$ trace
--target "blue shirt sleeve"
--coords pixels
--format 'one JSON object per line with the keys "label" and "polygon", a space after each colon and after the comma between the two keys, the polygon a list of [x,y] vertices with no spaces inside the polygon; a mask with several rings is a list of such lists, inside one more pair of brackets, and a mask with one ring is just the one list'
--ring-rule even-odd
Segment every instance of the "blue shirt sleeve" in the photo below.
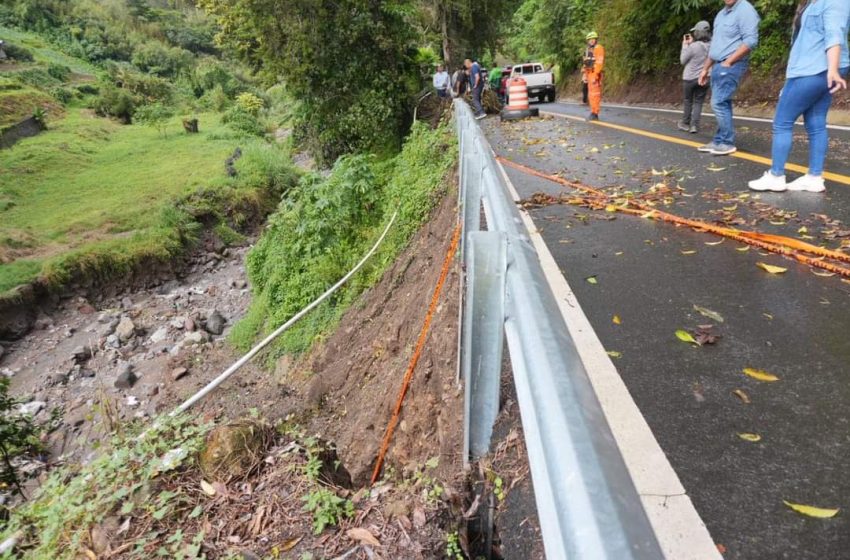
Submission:
{"label": "blue shirt sleeve", "polygon": [[740,25],[743,43],[747,45],[751,51],[755,49],[759,41],[759,30],[760,18],[755,8],[747,4],[741,14]]}
{"label": "blue shirt sleeve", "polygon": [[847,39],[848,31],[848,24],[850,24],[850,1],[846,0],[827,0],[824,10],[823,21],[824,21],[825,45],[826,50],[836,46],[843,46]]}

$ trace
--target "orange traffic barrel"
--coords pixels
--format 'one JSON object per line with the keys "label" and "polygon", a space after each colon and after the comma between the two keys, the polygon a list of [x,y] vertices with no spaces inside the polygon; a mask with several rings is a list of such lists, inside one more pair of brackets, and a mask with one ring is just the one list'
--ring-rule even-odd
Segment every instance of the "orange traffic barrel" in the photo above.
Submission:
{"label": "orange traffic barrel", "polygon": [[522,77],[515,77],[507,81],[508,105],[501,111],[501,120],[515,120],[539,115],[539,111],[537,108],[531,109],[529,105],[527,83]]}

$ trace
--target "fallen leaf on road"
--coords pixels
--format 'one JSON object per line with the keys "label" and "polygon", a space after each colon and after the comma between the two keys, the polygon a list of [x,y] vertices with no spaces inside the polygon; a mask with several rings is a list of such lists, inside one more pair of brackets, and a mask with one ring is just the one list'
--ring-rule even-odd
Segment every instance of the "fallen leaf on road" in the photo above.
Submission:
{"label": "fallen leaf on road", "polygon": [[358,542],[378,547],[381,546],[379,541],[374,537],[370,531],[364,528],[353,528],[346,531],[346,535],[351,539]]}
{"label": "fallen leaf on road", "polygon": [[680,340],[684,342],[693,344],[698,346],[697,342],[691,334],[684,330],[680,329],[675,332],[675,336]]}
{"label": "fallen leaf on road", "polygon": [[710,246],[716,246],[722,244],[725,240],[726,239],[721,239],[721,240],[714,242],[705,242],[705,245]]}
{"label": "fallen leaf on road", "polygon": [[760,268],[771,274],[781,274],[787,272],[787,268],[785,268],[760,262],[755,264]]}
{"label": "fallen leaf on road", "polygon": [[816,276],[825,277],[831,277],[836,275],[837,274],[831,272],[825,271],[821,272],[813,269],[812,271]]}
{"label": "fallen leaf on road", "polygon": [[618,207],[615,205],[608,205],[605,207],[605,211],[611,213],[616,212],[618,211]]}
{"label": "fallen leaf on road", "polygon": [[599,283],[598,282],[596,276],[593,276],[586,278],[586,281],[591,284],[595,285]]}
{"label": "fallen leaf on road", "polygon": [[748,246],[744,246],[746,247],[740,247],[736,248],[737,251],[742,252],[746,252],[750,250],[750,247]]}
{"label": "fallen leaf on road", "polygon": [[283,552],[287,552],[291,550],[297,546],[301,541],[304,537],[298,537],[296,538],[291,538],[287,540],[279,547],[279,551]]}
{"label": "fallen leaf on road", "polygon": [[838,508],[834,509],[819,508],[817,507],[792,503],[787,501],[783,500],[784,504],[793,510],[806,516],[818,518],[831,518],[836,516],[840,511]]}
{"label": "fallen leaf on road", "polygon": [[775,319],[774,318],[772,314],[767,313],[763,313],[763,315],[766,319],[771,320]]}
{"label": "fallen leaf on road", "polygon": [[713,164],[709,166],[706,169],[711,172],[718,172],[723,171],[727,169],[726,167],[717,167]]}
{"label": "fallen leaf on road", "polygon": [[752,433],[738,433],[738,437],[743,440],[750,442],[758,442],[762,439],[760,435]]}
{"label": "fallen leaf on road", "polygon": [[759,370],[752,368],[744,368],[743,373],[751,377],[760,381],[767,382],[774,382],[780,379],[776,376],[763,370]]}
{"label": "fallen leaf on road", "polygon": [[808,229],[806,226],[802,226],[804,227],[799,228],[797,232],[797,233],[802,234],[806,234],[808,233]]}
{"label": "fallen leaf on road", "polygon": [[203,492],[209,496],[213,496],[217,493],[215,488],[211,484],[202,479],[200,485]]}
{"label": "fallen leaf on road", "polygon": [[697,327],[694,338],[697,344],[701,346],[708,344],[715,344],[721,337],[721,335],[715,334],[712,330],[714,325],[702,325]]}
{"label": "fallen leaf on road", "polygon": [[697,253],[697,251],[693,250],[685,250],[681,251],[682,256],[683,255],[692,255]]}
{"label": "fallen leaf on road", "polygon": [[608,350],[607,355],[613,358],[619,358],[623,355],[619,352],[615,351],[609,351]]}
{"label": "fallen leaf on road", "polygon": [[718,313],[709,309],[697,305],[693,305],[693,309],[702,315],[715,321],[721,323],[725,322],[724,321],[723,317]]}
{"label": "fallen leaf on road", "polygon": [[615,324],[620,325],[621,323],[621,319],[618,315],[614,315],[612,319],[612,322]]}
{"label": "fallen leaf on road", "polygon": [[733,390],[733,394],[739,398],[742,402],[746,404],[750,404],[751,403],[751,399],[750,398],[746,392],[740,389]]}

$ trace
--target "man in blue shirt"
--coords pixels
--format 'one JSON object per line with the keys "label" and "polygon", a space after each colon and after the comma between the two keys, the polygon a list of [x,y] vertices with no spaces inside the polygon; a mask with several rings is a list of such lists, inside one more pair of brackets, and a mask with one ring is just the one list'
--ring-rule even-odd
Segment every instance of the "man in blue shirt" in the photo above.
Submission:
{"label": "man in blue shirt", "polygon": [[725,8],[717,14],[714,24],[714,34],[710,45],[709,56],[699,78],[699,85],[705,85],[710,79],[712,90],[712,107],[718,123],[718,129],[712,142],[699,148],[700,151],[718,155],[728,155],[737,151],[735,144],[735,133],[732,108],[734,96],[749,65],[749,55],[758,43],[760,17],[748,0],[724,0]]}
{"label": "man in blue shirt", "polygon": [[472,94],[472,101],[476,119],[482,119],[486,117],[486,113],[483,109],[481,101],[484,85],[480,64],[469,59],[465,59],[465,65],[469,72],[469,84]]}

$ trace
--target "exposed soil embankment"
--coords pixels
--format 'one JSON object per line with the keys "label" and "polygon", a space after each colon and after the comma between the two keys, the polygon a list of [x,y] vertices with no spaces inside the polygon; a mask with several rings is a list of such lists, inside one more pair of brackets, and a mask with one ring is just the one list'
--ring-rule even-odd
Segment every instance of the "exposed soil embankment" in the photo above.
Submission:
{"label": "exposed soil embankment", "polygon": [[[456,199],[453,191],[444,198],[427,223],[416,235],[409,246],[382,278],[343,319],[335,333],[308,356],[286,369],[288,374],[283,382],[295,392],[286,402],[305,413],[313,412],[309,427],[336,442],[342,459],[357,484],[367,482],[401,385],[406,368],[422,326],[456,224]],[[388,457],[388,464],[403,468],[439,456],[442,473],[458,472],[461,463],[462,391],[456,380],[458,299],[459,273],[457,264],[453,264],[433,320],[429,336],[414,376]]]}

